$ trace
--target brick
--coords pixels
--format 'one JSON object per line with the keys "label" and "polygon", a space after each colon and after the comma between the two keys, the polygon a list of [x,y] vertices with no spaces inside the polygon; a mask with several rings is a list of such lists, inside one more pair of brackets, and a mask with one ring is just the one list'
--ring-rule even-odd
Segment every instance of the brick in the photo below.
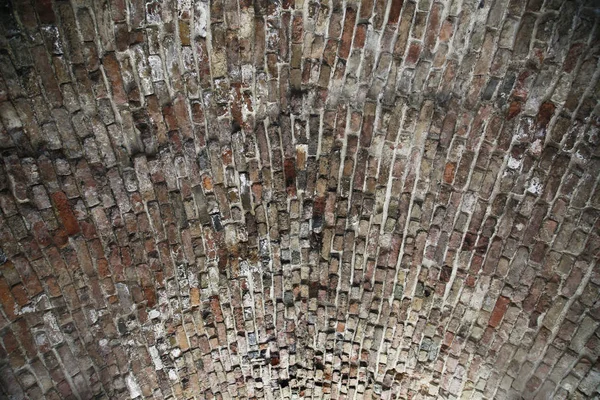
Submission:
{"label": "brick", "polygon": [[356,11],[352,8],[347,8],[345,13],[344,24],[338,55],[340,58],[347,59],[350,52],[350,49],[353,36],[354,28],[356,17]]}
{"label": "brick", "polygon": [[80,229],[79,225],[76,219],[71,206],[64,192],[56,192],[51,195],[52,200],[57,213],[60,220],[68,235],[73,235],[79,233]]}
{"label": "brick", "polygon": [[598,326],[598,322],[589,317],[586,316],[581,322],[572,339],[569,347],[576,351],[580,351],[583,347],[589,338],[591,336]]}
{"label": "brick", "polygon": [[414,66],[418,60],[422,49],[420,42],[412,42],[409,47],[408,50],[407,59],[407,63]]}
{"label": "brick", "polygon": [[124,90],[123,83],[123,78],[121,74],[121,70],[120,65],[114,53],[109,53],[103,57],[102,62],[103,67],[107,77],[110,83],[113,96],[117,104],[124,104],[127,100],[127,96]]}
{"label": "brick", "polygon": [[388,24],[394,24],[398,23],[400,14],[404,1],[402,0],[393,0],[391,3],[390,9],[388,17]]}
{"label": "brick", "polygon": [[81,52],[81,48],[78,36],[78,32],[73,8],[67,3],[57,3],[56,9],[60,18],[64,36],[63,44],[65,43],[69,51],[71,60],[75,63],[79,63],[83,62],[83,57]]}
{"label": "brick", "polygon": [[44,48],[40,46],[38,46],[31,49],[32,55],[34,59],[34,64],[40,76],[47,77],[42,82],[46,95],[52,106],[57,107],[61,105],[62,101],[62,96],[56,79],[48,58],[49,57]]}
{"label": "brick", "polygon": [[497,299],[497,300],[491,315],[488,323],[490,327],[496,328],[500,323],[505,314],[507,309],[510,302],[509,298],[502,296]]}
{"label": "brick", "polygon": [[432,52],[438,38],[438,31],[442,22],[440,21],[443,10],[442,6],[438,3],[434,3],[429,13],[428,20],[428,24],[425,36],[424,47],[427,51]]}

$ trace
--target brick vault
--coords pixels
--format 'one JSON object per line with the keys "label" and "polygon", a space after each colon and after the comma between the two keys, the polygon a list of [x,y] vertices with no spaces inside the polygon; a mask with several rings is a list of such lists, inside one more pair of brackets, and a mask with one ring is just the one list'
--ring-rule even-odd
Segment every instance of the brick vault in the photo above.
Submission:
{"label": "brick vault", "polygon": [[164,0],[0,0],[0,397],[12,399],[537,399],[600,398],[600,102],[600,8],[595,0],[295,0]]}

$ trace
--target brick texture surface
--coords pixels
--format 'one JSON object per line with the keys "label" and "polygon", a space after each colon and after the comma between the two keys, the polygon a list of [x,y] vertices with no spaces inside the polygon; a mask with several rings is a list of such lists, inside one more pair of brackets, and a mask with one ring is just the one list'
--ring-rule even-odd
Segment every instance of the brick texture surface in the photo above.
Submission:
{"label": "brick texture surface", "polygon": [[501,399],[579,399],[600,397],[600,10],[595,0],[331,0],[318,2],[310,0],[4,0],[0,8],[0,397],[15,399]]}

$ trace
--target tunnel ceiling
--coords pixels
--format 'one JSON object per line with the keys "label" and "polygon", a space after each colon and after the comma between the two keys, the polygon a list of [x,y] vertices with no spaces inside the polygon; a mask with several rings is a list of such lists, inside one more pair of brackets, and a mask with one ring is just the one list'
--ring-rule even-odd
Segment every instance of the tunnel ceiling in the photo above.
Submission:
{"label": "tunnel ceiling", "polygon": [[600,378],[600,266],[600,137],[600,13],[596,1],[522,0],[454,0],[276,1],[4,0],[0,12],[0,392],[13,399],[289,399],[598,399]]}

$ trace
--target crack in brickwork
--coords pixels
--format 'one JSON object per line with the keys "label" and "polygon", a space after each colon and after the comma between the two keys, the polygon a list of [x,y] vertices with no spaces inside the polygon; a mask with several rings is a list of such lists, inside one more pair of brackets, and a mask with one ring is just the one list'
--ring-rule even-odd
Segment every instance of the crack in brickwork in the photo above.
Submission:
{"label": "crack in brickwork", "polygon": [[320,1],[4,0],[0,9],[0,395],[15,399],[259,399],[580,399],[600,397],[600,136],[600,9],[594,0],[336,0]]}

